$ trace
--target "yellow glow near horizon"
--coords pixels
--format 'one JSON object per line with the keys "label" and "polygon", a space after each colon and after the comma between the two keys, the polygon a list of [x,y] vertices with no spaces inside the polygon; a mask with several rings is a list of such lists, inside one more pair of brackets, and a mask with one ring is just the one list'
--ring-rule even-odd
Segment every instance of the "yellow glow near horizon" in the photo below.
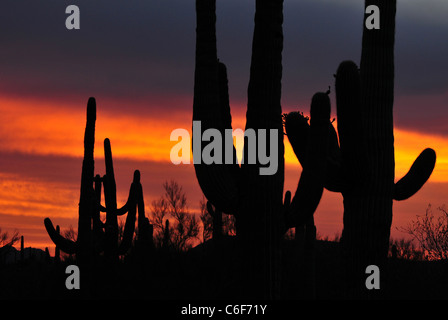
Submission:
{"label": "yellow glow near horizon", "polygon": [[[30,155],[83,157],[83,140],[86,117],[86,102],[81,105],[62,105],[37,101],[0,97],[0,150],[5,153],[17,152]],[[50,216],[57,224],[62,219],[76,219],[79,197],[79,180],[75,187],[69,183],[45,181],[21,176],[8,172],[8,168],[0,168],[0,214],[8,215],[9,220],[3,223],[26,233],[30,243],[34,246],[42,246],[51,242],[46,234],[41,217]],[[178,128],[185,128],[191,135],[191,110],[186,109],[172,114],[156,116],[144,116],[126,113],[120,114],[113,114],[102,108],[99,102],[97,111],[95,157],[103,157],[103,139],[108,137],[111,141],[114,158],[125,158],[130,160],[170,162],[170,150],[177,143],[169,140],[171,132]],[[407,172],[415,159],[424,148],[430,147],[437,151],[436,167],[429,182],[448,182],[448,138],[429,134],[399,129],[395,129],[395,156],[397,181]],[[285,140],[285,163],[287,167],[287,176],[285,180],[285,188],[295,188],[299,177],[300,165],[286,137]],[[233,129],[245,129],[245,114],[233,112]],[[31,218],[37,221],[35,227],[28,222]],[[328,211],[333,210],[333,204],[328,204]],[[238,150],[238,155],[240,160],[242,150]]]}
{"label": "yellow glow near horizon", "polygon": [[[86,120],[86,104],[69,108],[55,104],[46,104],[36,101],[28,101],[0,98],[0,110],[2,117],[0,121],[0,146],[4,152],[17,152],[41,155],[54,155],[78,157],[83,157],[83,143]],[[103,157],[103,142],[106,137],[111,141],[113,156],[139,160],[162,161],[169,160],[169,151],[171,147],[169,137],[171,130],[175,127],[168,117],[167,119],[133,116],[129,116],[124,113],[117,115],[102,111],[100,106],[97,106],[97,116],[95,134],[95,156]],[[178,126],[185,125],[179,122]]]}
{"label": "yellow glow near horizon", "polygon": [[[61,155],[77,157],[83,157],[83,140],[86,116],[86,105],[65,107],[56,104],[52,105],[46,104],[36,101],[0,98],[0,111],[2,115],[0,122],[0,146],[4,152],[17,152],[42,155]],[[177,143],[170,140],[170,135],[173,130],[179,128],[185,128],[191,134],[191,117],[188,111],[179,112],[177,117],[162,115],[157,118],[126,114],[113,114],[103,111],[99,105],[97,111],[95,156],[103,157],[103,139],[107,137],[111,140],[113,155],[117,157],[138,160],[170,162],[170,149]],[[448,182],[448,138],[429,134],[399,129],[395,129],[395,147],[396,177],[401,178],[409,169],[415,159],[424,148],[430,147],[436,150],[437,157],[436,167],[431,177],[431,181],[438,182]],[[290,165],[297,165],[298,161],[286,137],[285,139],[285,164]],[[244,115],[233,116],[233,129],[244,129]],[[238,158],[241,159],[242,150],[238,149]],[[239,136],[234,140],[241,141]]]}

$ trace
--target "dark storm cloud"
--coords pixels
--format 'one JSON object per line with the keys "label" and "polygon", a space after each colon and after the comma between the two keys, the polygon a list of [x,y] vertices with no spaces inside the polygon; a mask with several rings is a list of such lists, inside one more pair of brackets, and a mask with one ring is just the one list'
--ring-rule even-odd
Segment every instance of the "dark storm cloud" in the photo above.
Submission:
{"label": "dark storm cloud", "polygon": [[[109,0],[97,1],[3,0],[0,23],[0,94],[35,96],[45,99],[83,99],[89,96],[132,102],[125,108],[139,108],[133,101],[160,101],[161,108],[174,110],[180,106],[169,102],[176,96],[192,100],[194,68],[195,32],[195,0],[161,0],[139,1]],[[349,59],[359,62],[361,47],[363,1],[285,1],[283,69],[283,107],[286,112],[298,107],[307,111],[311,97],[317,91],[325,90],[334,84],[333,75],[341,61]],[[448,81],[448,43],[446,39],[448,24],[436,24],[427,19],[414,19],[406,13],[407,4],[400,2],[397,15],[396,54],[396,125],[421,127],[416,129],[425,130],[427,125],[414,120],[422,116],[420,107],[401,104],[402,96],[443,95]],[[255,1],[217,0],[217,28],[219,57],[228,67],[231,99],[234,105],[245,105],[249,73],[254,9]],[[65,27],[65,8],[71,4],[78,5],[81,11],[81,30],[68,31]],[[448,109],[441,105],[443,98],[440,103],[426,105],[424,110],[437,119],[448,118]],[[433,0],[434,11],[439,11],[447,6],[443,3]]]}
{"label": "dark storm cloud", "polygon": [[[42,96],[46,98],[82,95],[96,95],[118,98],[132,97],[137,98],[176,94],[191,94],[192,72],[194,65],[194,5],[188,1],[88,1],[60,2],[43,0],[39,1],[24,1],[20,0],[7,2],[5,16],[0,23],[2,47],[6,48],[0,55],[2,67],[2,92],[21,95],[26,94]],[[76,4],[81,10],[81,29],[68,31],[65,27],[66,7],[70,4]]]}

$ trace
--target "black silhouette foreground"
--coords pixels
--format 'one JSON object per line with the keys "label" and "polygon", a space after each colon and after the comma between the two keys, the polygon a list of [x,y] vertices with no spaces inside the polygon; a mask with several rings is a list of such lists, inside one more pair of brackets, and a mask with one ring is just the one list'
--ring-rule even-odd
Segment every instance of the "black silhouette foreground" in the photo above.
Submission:
{"label": "black silhouette foreground", "polygon": [[[236,234],[241,262],[239,273],[241,285],[237,293],[247,297],[270,298],[279,298],[281,277],[281,239],[288,229],[305,224],[312,216],[322,196],[326,161],[327,143],[330,125],[330,101],[327,93],[318,93],[313,97],[311,105],[312,115],[309,143],[308,161],[310,165],[304,167],[296,192],[292,200],[289,191],[283,202],[284,164],[283,122],[281,103],[282,55],[283,43],[283,0],[271,0],[267,1],[256,1],[255,26],[253,39],[246,119],[246,129],[266,130],[267,134],[265,148],[269,151],[270,129],[278,130],[278,138],[275,142],[278,146],[278,153],[270,156],[277,157],[278,169],[274,175],[260,175],[261,163],[249,164],[246,144],[243,165],[195,164],[195,169],[198,181],[204,194],[214,207],[225,213],[234,215],[236,219]],[[224,130],[231,129],[231,119],[226,70],[225,65],[218,60],[216,40],[216,1],[204,0],[196,0],[197,17],[195,81],[193,111],[193,121],[201,121],[201,129],[206,130],[210,128],[219,129],[224,136]],[[232,151],[231,157],[235,158],[235,149],[229,151],[223,148],[222,153],[226,159]],[[260,147],[259,136],[256,145]]]}
{"label": "black silhouette foreground", "polygon": [[[336,75],[336,92],[338,135],[330,120],[331,109],[328,91],[315,94],[311,100],[310,120],[298,112],[282,115],[281,103],[283,0],[257,0],[246,121],[246,128],[284,130],[303,169],[294,198],[288,190],[283,199],[284,165],[283,134],[278,135],[278,172],[270,176],[259,176],[260,165],[195,165],[196,175],[215,220],[214,237],[189,251],[173,251],[153,247],[152,227],[145,215],[139,170],[135,172],[128,201],[123,208],[118,208],[110,142],[105,139],[106,173],[105,177],[95,176],[93,155],[96,114],[96,101],[92,98],[88,101],[79,210],[78,239],[74,241],[62,237],[49,219],[45,219],[45,226],[57,249],[72,255],[74,259],[48,261],[38,264],[34,261],[12,268],[1,265],[0,284],[2,296],[37,298],[54,297],[174,299],[245,299],[262,298],[275,299],[314,298],[333,299],[365,297],[365,267],[372,263],[381,268],[381,288],[373,297],[388,298],[448,298],[446,263],[388,259],[388,253],[393,200],[405,200],[420,189],[430,176],[435,164],[435,152],[431,149],[424,150],[414,163],[407,175],[394,184],[393,108],[394,61],[393,57],[396,1],[383,0],[374,2],[381,8],[381,30],[369,31],[364,28],[360,69],[352,62],[341,62]],[[193,119],[202,121],[202,129],[215,128],[222,130],[232,128],[225,65],[218,61],[216,46],[216,0],[197,0],[197,39]],[[344,199],[344,229],[341,242],[317,241],[313,217],[324,188],[333,192],[341,192]],[[76,263],[81,269],[81,289],[70,291],[65,288],[65,266]],[[221,223],[216,212],[235,215],[237,236],[224,236],[219,231]],[[123,237],[118,236],[117,216],[127,214]],[[290,228],[295,228],[296,240],[289,240],[282,237]],[[138,209],[138,231],[136,240],[134,235]],[[101,222],[100,212],[106,212],[106,223]],[[102,185],[104,189],[105,206],[101,205]],[[364,5],[374,4],[369,0]]]}
{"label": "black silhouette foreground", "polygon": [[[259,165],[252,165],[244,158],[242,166],[195,164],[197,178],[206,197],[214,206],[227,213],[235,215],[237,223],[237,237],[242,253],[243,264],[247,269],[242,278],[249,296],[275,298],[279,294],[281,254],[279,240],[288,228],[307,226],[309,245],[312,249],[314,228],[312,217],[321,197],[324,187],[331,191],[342,193],[344,200],[344,226],[341,242],[347,273],[348,288],[356,296],[365,289],[365,270],[368,265],[377,265],[384,271],[389,243],[393,200],[405,200],[417,192],[429,178],[435,165],[436,157],[434,150],[428,148],[423,151],[403,178],[395,184],[394,167],[393,104],[394,92],[394,48],[396,1],[365,1],[365,6],[378,5],[381,13],[381,30],[369,30],[364,26],[360,69],[351,61],[341,62],[336,75],[336,91],[338,136],[330,121],[330,101],[327,93],[316,93],[311,102],[310,123],[299,113],[295,112],[284,116],[286,134],[303,168],[297,190],[291,202],[288,191],[283,204],[284,155],[283,138],[279,138],[278,160],[279,168],[275,175],[259,176]],[[282,27],[282,0],[258,0],[256,6],[246,121],[246,129],[281,129],[281,85],[282,65],[281,56],[283,44]],[[216,45],[215,14],[216,2],[209,0],[197,0],[197,38],[193,121],[201,120],[203,130],[210,128],[231,129],[231,119],[225,65],[218,60]]]}

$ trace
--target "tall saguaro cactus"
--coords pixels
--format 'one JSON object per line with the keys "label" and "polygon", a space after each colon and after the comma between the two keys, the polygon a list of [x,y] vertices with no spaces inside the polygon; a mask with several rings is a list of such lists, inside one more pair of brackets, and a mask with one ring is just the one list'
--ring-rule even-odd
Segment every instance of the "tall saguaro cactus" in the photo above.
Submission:
{"label": "tall saguaro cactus", "polygon": [[88,262],[92,259],[93,251],[92,242],[91,223],[95,206],[93,201],[94,197],[93,181],[94,173],[94,153],[95,133],[96,111],[96,102],[94,98],[89,98],[87,106],[87,118],[84,139],[84,156],[82,166],[81,180],[80,197],[78,213],[78,237],[76,242],[62,237],[55,229],[50,219],[46,218],[44,222],[48,233],[53,242],[58,246],[60,250],[69,254],[76,254],[77,258],[80,263]]}
{"label": "tall saguaro cactus", "polygon": [[425,149],[416,160],[408,174],[395,184],[394,134],[393,129],[394,80],[394,55],[396,0],[365,0],[365,7],[376,4],[381,12],[380,29],[368,29],[364,24],[360,70],[353,62],[347,61],[340,64],[336,76],[336,91],[338,126],[341,155],[341,168],[344,178],[342,194],[344,199],[344,228],[341,240],[348,255],[367,264],[378,264],[387,257],[392,219],[393,200],[405,200],[419,190],[430,176],[435,165],[436,155],[432,149]]}
{"label": "tall saguaro cactus", "polygon": [[[327,94],[316,94],[313,98],[311,107],[313,111],[312,137],[317,142],[315,152],[310,153],[310,166],[303,172],[294,198],[283,205],[284,161],[283,123],[282,118],[281,93],[283,35],[282,29],[283,19],[283,0],[257,0],[255,18],[246,119],[246,130],[253,129],[256,133],[256,148],[269,151],[278,165],[276,172],[270,175],[261,175],[260,170],[263,166],[258,158],[256,164],[248,164],[248,150],[253,147],[245,143],[245,151],[241,167],[235,162],[231,164],[212,164],[198,163],[197,155],[203,151],[198,136],[193,135],[193,153],[196,175],[200,186],[206,197],[219,211],[236,216],[237,236],[241,241],[248,270],[246,274],[249,278],[255,275],[253,281],[249,283],[251,294],[255,293],[265,298],[274,298],[278,293],[280,251],[279,246],[280,239],[286,229],[305,222],[314,212],[320,200],[323,189],[323,182],[321,177],[325,171],[327,142],[330,119],[330,104]],[[193,110],[193,121],[201,121],[201,133],[210,128],[218,129],[224,137],[225,129],[232,129],[227,79],[226,66],[218,60],[216,40],[216,0],[196,0],[197,15],[195,80]],[[235,159],[235,149],[223,146],[222,150],[223,160],[230,156]],[[266,131],[266,138],[263,142],[258,133],[260,129]],[[278,147],[270,151],[270,143]]]}
{"label": "tall saguaro cactus", "polygon": [[[358,286],[363,287],[366,265],[382,265],[388,253],[393,204],[393,200],[399,201],[407,199],[416,193],[429,178],[435,166],[436,156],[435,151],[427,147],[417,158],[407,174],[395,184],[394,132],[393,126],[394,82],[394,55],[396,0],[365,0],[365,8],[374,4],[380,9],[380,29],[368,29],[364,24],[360,69],[353,61],[344,61],[338,67],[335,84],[336,90],[338,141],[336,133],[332,130],[327,161],[327,171],[325,179],[325,187],[329,190],[342,193],[344,203],[343,230],[341,241],[344,253],[350,263],[351,271],[361,277],[355,280]],[[299,142],[290,140],[299,160],[307,157],[305,148]],[[367,12],[364,17],[365,22],[367,17]]]}

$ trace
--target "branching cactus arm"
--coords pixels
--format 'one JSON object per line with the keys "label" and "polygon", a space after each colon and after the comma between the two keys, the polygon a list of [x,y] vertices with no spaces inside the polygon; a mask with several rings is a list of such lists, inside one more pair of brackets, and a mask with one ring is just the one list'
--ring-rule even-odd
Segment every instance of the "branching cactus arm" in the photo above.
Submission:
{"label": "branching cactus arm", "polygon": [[92,236],[91,227],[91,223],[94,209],[92,205],[94,196],[93,182],[94,176],[94,151],[95,133],[96,111],[96,102],[94,98],[89,98],[87,105],[87,117],[84,138],[84,157],[82,165],[81,182],[78,221],[78,238],[76,243],[61,236],[55,231],[53,224],[49,218],[44,219],[44,223],[48,233],[53,242],[61,248],[64,252],[72,254],[76,252],[82,259],[88,260],[90,255],[90,248]]}
{"label": "branching cactus arm", "polygon": [[[214,205],[218,206],[225,212],[229,214],[236,214],[239,206],[239,167],[236,161],[231,164],[204,164],[202,157],[201,138],[204,131],[211,128],[219,130],[223,138],[225,136],[224,129],[231,129],[231,121],[226,66],[218,61],[216,39],[216,0],[196,0],[197,21],[196,36],[197,35],[193,111],[193,122],[200,121],[200,135],[193,134],[193,157],[195,170],[198,181],[205,195]],[[230,156],[236,158],[236,149],[229,150],[222,148],[222,161]]]}

